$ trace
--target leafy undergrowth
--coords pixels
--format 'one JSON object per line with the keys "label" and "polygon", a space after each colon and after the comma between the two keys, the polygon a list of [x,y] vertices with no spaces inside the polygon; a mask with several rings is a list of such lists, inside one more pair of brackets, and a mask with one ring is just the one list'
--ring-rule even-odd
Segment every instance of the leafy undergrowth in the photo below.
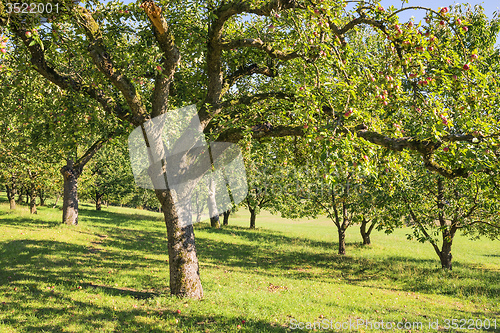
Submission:
{"label": "leafy undergrowth", "polygon": [[[37,215],[30,215],[26,207],[20,206],[12,213],[4,201],[0,207],[0,332],[290,332],[300,322],[316,323],[317,331],[374,332],[366,322],[390,322],[406,324],[407,330],[382,330],[404,332],[433,332],[428,323],[438,321],[440,331],[458,331],[445,328],[445,319],[474,319],[476,324],[488,319],[492,327],[487,332],[500,332],[500,242],[487,240],[473,241],[459,236],[454,245],[454,268],[452,272],[442,271],[430,245],[407,241],[405,235],[409,230],[399,230],[391,235],[374,233],[371,247],[359,246],[359,231],[354,226],[347,234],[347,256],[336,255],[336,229],[327,219],[289,221],[264,213],[257,218],[258,230],[247,230],[248,214],[241,211],[230,219],[230,226],[216,230],[203,223],[195,224],[196,239],[205,298],[201,301],[187,300],[169,296],[168,259],[165,227],[161,214],[133,209],[110,207],[98,213],[89,205],[81,204],[79,227],[60,225],[61,210],[42,207]],[[344,324],[344,329],[319,329],[351,321],[351,326]],[[422,321],[423,328],[409,326]],[[354,326],[360,320],[364,321],[364,326]]]}

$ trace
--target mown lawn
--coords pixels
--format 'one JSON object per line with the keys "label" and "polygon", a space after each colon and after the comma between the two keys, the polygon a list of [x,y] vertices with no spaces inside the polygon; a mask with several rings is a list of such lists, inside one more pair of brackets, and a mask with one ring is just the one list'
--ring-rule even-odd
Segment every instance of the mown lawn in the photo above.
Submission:
{"label": "mown lawn", "polygon": [[[347,232],[347,256],[336,255],[336,229],[328,219],[292,221],[264,213],[257,217],[257,230],[247,230],[249,215],[241,210],[230,219],[230,226],[219,230],[211,229],[207,223],[194,224],[205,298],[201,301],[186,300],[169,296],[166,233],[161,214],[133,209],[112,207],[96,212],[91,205],[81,204],[79,227],[60,226],[61,210],[42,207],[37,215],[30,216],[27,207],[20,206],[11,213],[3,195],[0,208],[0,332],[290,332],[297,322],[337,323],[363,321],[404,323],[423,322],[424,328],[383,330],[403,332],[434,332],[427,325],[438,320],[440,331],[471,331],[444,329],[445,319],[467,319],[496,321],[496,328],[482,331],[500,332],[500,241],[473,241],[458,236],[453,247],[454,267],[453,272],[443,272],[430,245],[406,240],[407,230],[399,230],[390,236],[377,231],[372,237],[373,246],[367,248],[359,245],[361,238],[355,226]],[[341,332],[377,332],[382,330],[351,326]]]}

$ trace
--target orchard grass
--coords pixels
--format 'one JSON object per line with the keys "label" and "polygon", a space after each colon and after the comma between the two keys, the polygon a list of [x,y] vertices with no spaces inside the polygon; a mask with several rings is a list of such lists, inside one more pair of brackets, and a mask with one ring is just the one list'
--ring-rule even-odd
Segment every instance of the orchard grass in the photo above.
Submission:
{"label": "orchard grass", "polygon": [[[27,206],[19,206],[12,213],[2,193],[0,207],[0,332],[289,332],[291,318],[301,322],[312,322],[326,319],[338,322],[361,319],[370,321],[419,322],[439,321],[441,327],[447,318],[497,320],[497,328],[487,332],[500,332],[500,242],[487,240],[473,241],[459,235],[453,246],[454,264],[451,272],[441,270],[438,258],[430,245],[405,240],[409,230],[401,229],[389,235],[374,230],[371,247],[360,246],[359,228],[354,226],[347,231],[347,256],[337,256],[336,228],[328,219],[289,221],[265,212],[257,216],[257,230],[249,230],[249,213],[241,210],[230,217],[229,226],[216,231],[206,223],[195,224],[196,241],[205,296],[201,302],[169,296],[166,233],[162,214],[129,208],[110,207],[98,212],[89,204],[81,204],[79,226],[62,226],[60,208],[38,207],[38,215],[30,215]],[[364,328],[353,332],[375,332]]]}

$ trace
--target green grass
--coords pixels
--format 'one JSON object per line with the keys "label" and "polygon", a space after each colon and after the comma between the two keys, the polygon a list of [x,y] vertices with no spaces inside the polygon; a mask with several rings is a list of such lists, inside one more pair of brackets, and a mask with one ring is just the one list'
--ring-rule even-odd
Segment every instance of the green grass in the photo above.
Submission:
{"label": "green grass", "polygon": [[[242,210],[230,218],[230,226],[219,230],[211,229],[207,223],[195,224],[196,241],[205,296],[201,301],[179,299],[169,295],[166,231],[161,214],[133,209],[112,207],[96,213],[90,205],[81,204],[79,227],[60,225],[61,209],[39,208],[39,215],[31,216],[23,205],[11,213],[3,195],[0,208],[0,332],[290,332],[290,319],[305,322],[312,322],[327,319],[336,322],[363,320],[402,322],[427,322],[438,320],[442,331],[456,332],[443,329],[445,318],[497,320],[497,328],[487,332],[500,332],[500,241],[471,241],[463,237],[457,237],[453,247],[454,263],[453,272],[443,272],[431,245],[406,240],[407,230],[398,230],[392,235],[374,232],[371,247],[361,247],[359,231],[355,226],[347,232],[347,256],[337,256],[336,229],[328,219],[292,221],[282,219],[265,212],[257,217],[258,230],[247,230],[249,215]],[[341,330],[347,332],[374,332],[378,330],[363,329]],[[428,329],[410,331],[433,332]]]}

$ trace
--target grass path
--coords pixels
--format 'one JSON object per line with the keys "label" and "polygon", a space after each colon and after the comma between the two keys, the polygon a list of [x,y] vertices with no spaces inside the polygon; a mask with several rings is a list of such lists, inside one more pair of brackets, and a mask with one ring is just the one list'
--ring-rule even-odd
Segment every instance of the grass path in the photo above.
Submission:
{"label": "grass path", "polygon": [[[472,241],[459,236],[454,245],[454,271],[443,273],[430,245],[406,240],[407,230],[398,230],[392,235],[376,232],[372,238],[373,245],[368,248],[359,245],[361,237],[356,227],[347,231],[347,256],[336,256],[336,229],[327,219],[295,221],[285,220],[265,212],[257,218],[258,230],[247,230],[249,215],[242,211],[231,217],[230,226],[220,230],[211,229],[207,223],[195,224],[195,231],[205,297],[202,301],[184,300],[169,296],[166,233],[161,214],[133,209],[112,207],[96,213],[90,205],[82,204],[79,227],[60,226],[61,210],[41,207],[37,216],[30,216],[25,206],[11,213],[4,199],[0,207],[0,332],[290,332],[297,322],[337,323],[363,321],[404,323],[423,322],[424,329],[388,330],[402,332],[433,332],[428,323],[439,321],[440,331],[457,332],[443,328],[447,318],[497,321],[497,328],[483,331],[500,333],[500,241]],[[377,332],[382,330],[352,327],[341,332]]]}

